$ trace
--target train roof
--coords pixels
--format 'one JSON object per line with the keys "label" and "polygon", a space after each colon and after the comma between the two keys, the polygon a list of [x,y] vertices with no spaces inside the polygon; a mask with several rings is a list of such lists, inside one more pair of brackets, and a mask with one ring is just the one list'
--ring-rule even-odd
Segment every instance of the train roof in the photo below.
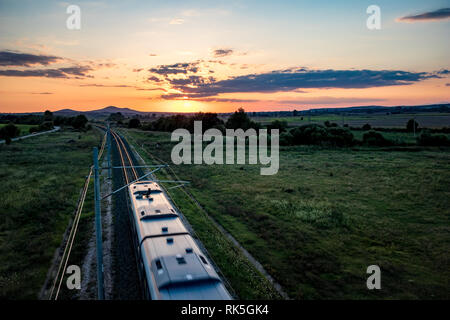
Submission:
{"label": "train roof", "polygon": [[135,183],[130,185],[131,200],[139,219],[150,219],[162,217],[178,216],[178,215],[164,194],[159,185],[155,182],[149,181]]}
{"label": "train roof", "polygon": [[189,234],[165,237],[158,237],[146,239],[143,244],[142,248],[148,256],[152,257],[151,264],[152,273],[154,274],[155,283],[163,299],[231,299],[223,285],[220,278],[213,267],[199,249]]}

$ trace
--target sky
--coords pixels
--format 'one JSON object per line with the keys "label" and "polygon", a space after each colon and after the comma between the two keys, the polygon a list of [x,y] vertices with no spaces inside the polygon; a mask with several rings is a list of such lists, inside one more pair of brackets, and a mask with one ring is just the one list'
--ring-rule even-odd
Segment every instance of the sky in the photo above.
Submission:
{"label": "sky", "polygon": [[[305,110],[310,108],[379,105],[387,106],[450,103],[450,0],[342,1],[263,1],[230,0],[226,1],[184,1],[116,0],[102,1],[0,0],[0,112],[35,112],[60,109],[91,110],[113,105],[143,111],[172,112],[230,112],[242,107],[247,111]],[[366,22],[374,13],[366,11],[371,4],[380,8],[380,29],[369,29]],[[68,13],[66,8],[75,4],[80,10],[80,29],[67,28],[67,20],[73,21],[73,11]]]}

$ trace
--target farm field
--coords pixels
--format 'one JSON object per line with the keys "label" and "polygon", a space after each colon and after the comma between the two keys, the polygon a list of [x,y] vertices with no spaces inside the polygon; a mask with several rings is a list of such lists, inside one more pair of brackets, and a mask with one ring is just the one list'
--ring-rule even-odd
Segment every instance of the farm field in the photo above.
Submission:
{"label": "farm field", "polygon": [[[280,147],[280,171],[274,176],[261,176],[257,165],[171,165],[180,179],[192,181],[189,190],[212,217],[238,240],[282,286],[292,299],[447,299],[450,277],[448,253],[450,249],[450,150],[442,148],[417,148],[412,152],[372,148],[328,148],[304,146]],[[126,130],[131,142],[140,150],[145,150],[171,164],[170,155],[173,144],[168,133]],[[366,268],[374,263],[382,269],[382,290],[369,291],[366,287]],[[255,293],[239,287],[239,281],[226,266],[233,260],[224,260],[217,263],[240,296],[246,298]],[[203,214],[197,210],[186,215],[196,229],[195,220]],[[212,256],[217,256],[215,247],[207,244],[216,240],[202,239]],[[180,194],[174,193],[176,202],[183,201]],[[208,238],[207,231],[202,237]]]}
{"label": "farm field", "polygon": [[446,113],[426,113],[404,114],[397,114],[376,113],[372,114],[345,114],[344,117],[340,114],[331,114],[311,115],[311,118],[307,115],[294,117],[251,117],[253,121],[258,122],[264,125],[270,124],[274,120],[286,121],[289,126],[298,126],[306,124],[311,120],[311,123],[316,123],[320,124],[326,121],[335,122],[342,126],[342,123],[355,127],[360,127],[367,123],[374,127],[399,128],[405,128],[408,120],[414,118],[418,122],[420,127],[435,128],[450,126],[450,114]]}
{"label": "farm field", "polygon": [[[14,125],[20,129],[20,135],[18,136],[22,136],[30,134],[29,131],[32,127],[37,127],[37,125],[32,125],[20,124],[16,124]],[[0,128],[1,128],[7,125],[8,124],[0,124]]]}
{"label": "farm field", "polygon": [[36,299],[44,281],[56,249],[61,243],[62,237],[76,206],[80,191],[92,161],[92,148],[101,142],[101,135],[96,131],[90,130],[84,133],[65,130],[49,135],[44,135],[12,143],[11,145],[0,145],[0,219],[0,289],[0,299]]}

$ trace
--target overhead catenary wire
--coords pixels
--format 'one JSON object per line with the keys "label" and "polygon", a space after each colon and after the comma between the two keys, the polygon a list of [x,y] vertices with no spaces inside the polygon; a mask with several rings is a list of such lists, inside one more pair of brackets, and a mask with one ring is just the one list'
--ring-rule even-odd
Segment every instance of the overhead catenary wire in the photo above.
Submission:
{"label": "overhead catenary wire", "polygon": [[[76,236],[78,225],[81,215],[85,200],[93,170],[93,166],[91,166],[88,174],[85,181],[78,204],[74,219],[72,225],[65,247],[61,260],[58,267],[57,273],[54,280],[48,299],[51,300],[57,284],[59,285],[53,300],[57,300],[58,298],[62,282],[65,274],[63,270],[66,270],[67,265],[71,252],[74,240]],[[100,159],[103,153],[105,147],[106,141],[106,135],[105,135],[102,142],[102,146],[97,159]],[[64,268],[61,267],[64,265]]]}

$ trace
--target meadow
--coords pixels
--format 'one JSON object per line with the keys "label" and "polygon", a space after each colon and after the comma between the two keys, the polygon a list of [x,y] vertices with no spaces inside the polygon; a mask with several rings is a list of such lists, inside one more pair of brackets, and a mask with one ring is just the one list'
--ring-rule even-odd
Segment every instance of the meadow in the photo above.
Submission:
{"label": "meadow", "polygon": [[36,299],[45,279],[56,249],[60,246],[63,235],[74,212],[80,192],[92,161],[92,148],[101,142],[101,135],[96,131],[91,130],[81,133],[66,129],[59,132],[14,142],[10,145],[0,145],[0,219],[0,299]]}
{"label": "meadow", "polygon": [[253,121],[258,122],[264,125],[270,124],[274,120],[286,121],[289,126],[298,126],[310,123],[322,124],[326,121],[334,122],[340,125],[346,124],[352,127],[360,127],[367,123],[373,127],[396,128],[405,128],[408,120],[414,118],[419,123],[420,127],[435,128],[450,126],[450,113],[441,113],[423,112],[421,113],[413,113],[391,114],[382,113],[366,114],[331,114],[307,115],[292,117],[250,117]]}
{"label": "meadow", "polygon": [[[179,179],[191,181],[188,191],[194,195],[206,212],[238,240],[282,286],[292,299],[447,299],[450,276],[449,254],[450,246],[450,150],[446,148],[415,148],[410,152],[392,148],[361,147],[347,148],[328,148],[316,146],[289,146],[280,148],[280,168],[278,174],[271,176],[260,176],[258,165],[171,165]],[[274,297],[263,278],[252,267],[236,269],[235,250],[230,246],[223,247],[221,238],[197,207],[188,208],[189,201],[180,187],[170,193],[181,208],[240,298]],[[170,155],[173,144],[168,133],[127,130],[127,136],[149,163],[162,161],[171,164]],[[366,286],[366,268],[373,264],[379,265],[382,273],[382,290],[368,290]],[[159,177],[173,177],[169,171],[163,171]]]}

